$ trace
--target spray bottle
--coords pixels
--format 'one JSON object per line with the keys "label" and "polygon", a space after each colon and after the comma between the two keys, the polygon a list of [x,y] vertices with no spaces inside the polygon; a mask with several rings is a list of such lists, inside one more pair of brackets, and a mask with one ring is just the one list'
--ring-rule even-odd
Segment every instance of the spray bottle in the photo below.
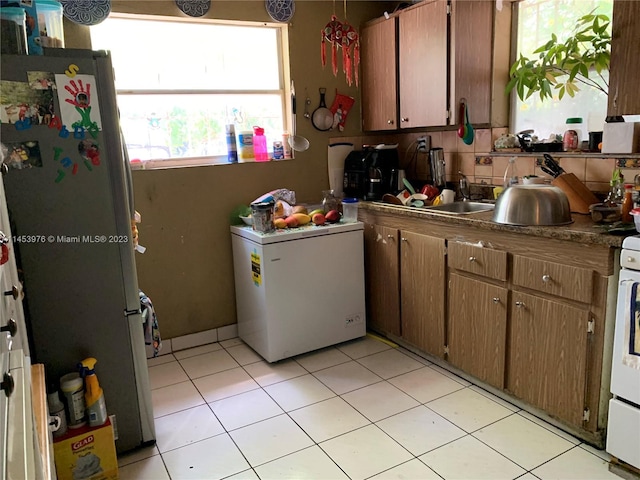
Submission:
{"label": "spray bottle", "polygon": [[77,364],[82,378],[83,376],[85,383],[85,403],[89,426],[93,427],[103,425],[107,419],[107,414],[103,391],[99,384],[98,379],[95,373],[95,369],[96,359],[90,357]]}

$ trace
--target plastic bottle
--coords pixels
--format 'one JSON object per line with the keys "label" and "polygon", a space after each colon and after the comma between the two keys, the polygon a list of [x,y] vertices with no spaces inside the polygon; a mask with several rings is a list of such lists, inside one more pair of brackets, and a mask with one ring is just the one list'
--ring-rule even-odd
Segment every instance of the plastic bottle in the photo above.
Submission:
{"label": "plastic bottle", "polygon": [[292,157],[292,152],[291,147],[289,143],[290,135],[288,131],[283,132],[283,139],[282,141],[284,153],[284,158],[287,159],[291,159]]}
{"label": "plastic bottle", "polygon": [[240,149],[239,152],[239,162],[252,162],[256,159],[254,158],[253,137],[253,131],[240,131],[238,136]]}
{"label": "plastic bottle", "polygon": [[584,120],[580,117],[571,117],[566,120],[567,129],[563,136],[563,151],[575,151],[580,150],[582,137],[582,132],[581,128]]}
{"label": "plastic bottle", "polygon": [[49,412],[49,415],[56,418],[53,424],[58,426],[53,432],[52,431],[54,439],[63,435],[67,432],[67,419],[64,407],[64,405],[60,399],[58,390],[55,390],[47,395],[47,400]]}
{"label": "plastic bottle", "polygon": [[98,379],[95,373],[95,369],[96,359],[91,357],[82,361],[78,366],[81,376],[84,377],[85,385],[85,403],[88,416],[89,426],[93,427],[102,425],[106,422],[107,418],[106,406],[103,391],[99,384]]}
{"label": "plastic bottle", "polygon": [[60,388],[65,397],[68,411],[68,428],[77,428],[86,424],[85,413],[85,407],[83,381],[78,372],[72,372],[61,377],[60,382]]}
{"label": "plastic bottle", "polygon": [[228,163],[238,163],[238,155],[236,143],[235,128],[234,124],[227,124],[226,127],[226,139],[228,154]]}
{"label": "plastic bottle", "polygon": [[505,189],[513,185],[518,184],[518,178],[516,170],[516,164],[515,166],[516,157],[511,157],[508,162],[507,166],[505,170],[503,181],[503,186]]}
{"label": "plastic bottle", "polygon": [[267,147],[266,138],[264,134],[264,129],[258,126],[254,126],[253,143],[254,154],[255,160],[259,162],[268,161],[269,157]]}
{"label": "plastic bottle", "polygon": [[633,185],[625,185],[625,189],[624,198],[622,205],[622,216],[621,220],[625,223],[633,223],[633,218],[630,213],[633,208],[634,208],[632,195],[633,191]]}

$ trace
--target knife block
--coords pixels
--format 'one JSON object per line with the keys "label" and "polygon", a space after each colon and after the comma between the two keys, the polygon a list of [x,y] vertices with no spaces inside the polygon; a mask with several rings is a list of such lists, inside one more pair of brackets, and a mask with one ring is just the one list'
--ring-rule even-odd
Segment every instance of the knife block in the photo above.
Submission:
{"label": "knife block", "polygon": [[551,183],[562,190],[567,195],[569,202],[571,212],[573,213],[590,214],[589,206],[600,201],[573,173],[564,173],[554,179]]}

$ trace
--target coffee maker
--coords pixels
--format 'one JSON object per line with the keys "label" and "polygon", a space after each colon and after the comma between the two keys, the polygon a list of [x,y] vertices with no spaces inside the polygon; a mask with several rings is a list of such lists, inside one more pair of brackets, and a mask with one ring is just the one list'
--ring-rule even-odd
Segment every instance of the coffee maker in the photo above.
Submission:
{"label": "coffee maker", "polygon": [[345,197],[353,197],[369,201],[378,200],[386,193],[395,193],[397,190],[399,158],[398,153],[398,144],[381,144],[373,146],[363,146],[364,149],[351,151],[345,160],[343,189]]}

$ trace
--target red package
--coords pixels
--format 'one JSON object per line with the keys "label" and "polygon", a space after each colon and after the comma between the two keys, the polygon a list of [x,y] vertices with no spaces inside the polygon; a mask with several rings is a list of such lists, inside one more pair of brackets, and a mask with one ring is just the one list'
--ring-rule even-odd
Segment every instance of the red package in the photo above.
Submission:
{"label": "red package", "polygon": [[349,96],[343,95],[336,92],[336,96],[330,109],[333,114],[333,120],[332,129],[338,128],[339,131],[344,131],[344,125],[348,114],[350,110],[355,102],[354,98]]}

